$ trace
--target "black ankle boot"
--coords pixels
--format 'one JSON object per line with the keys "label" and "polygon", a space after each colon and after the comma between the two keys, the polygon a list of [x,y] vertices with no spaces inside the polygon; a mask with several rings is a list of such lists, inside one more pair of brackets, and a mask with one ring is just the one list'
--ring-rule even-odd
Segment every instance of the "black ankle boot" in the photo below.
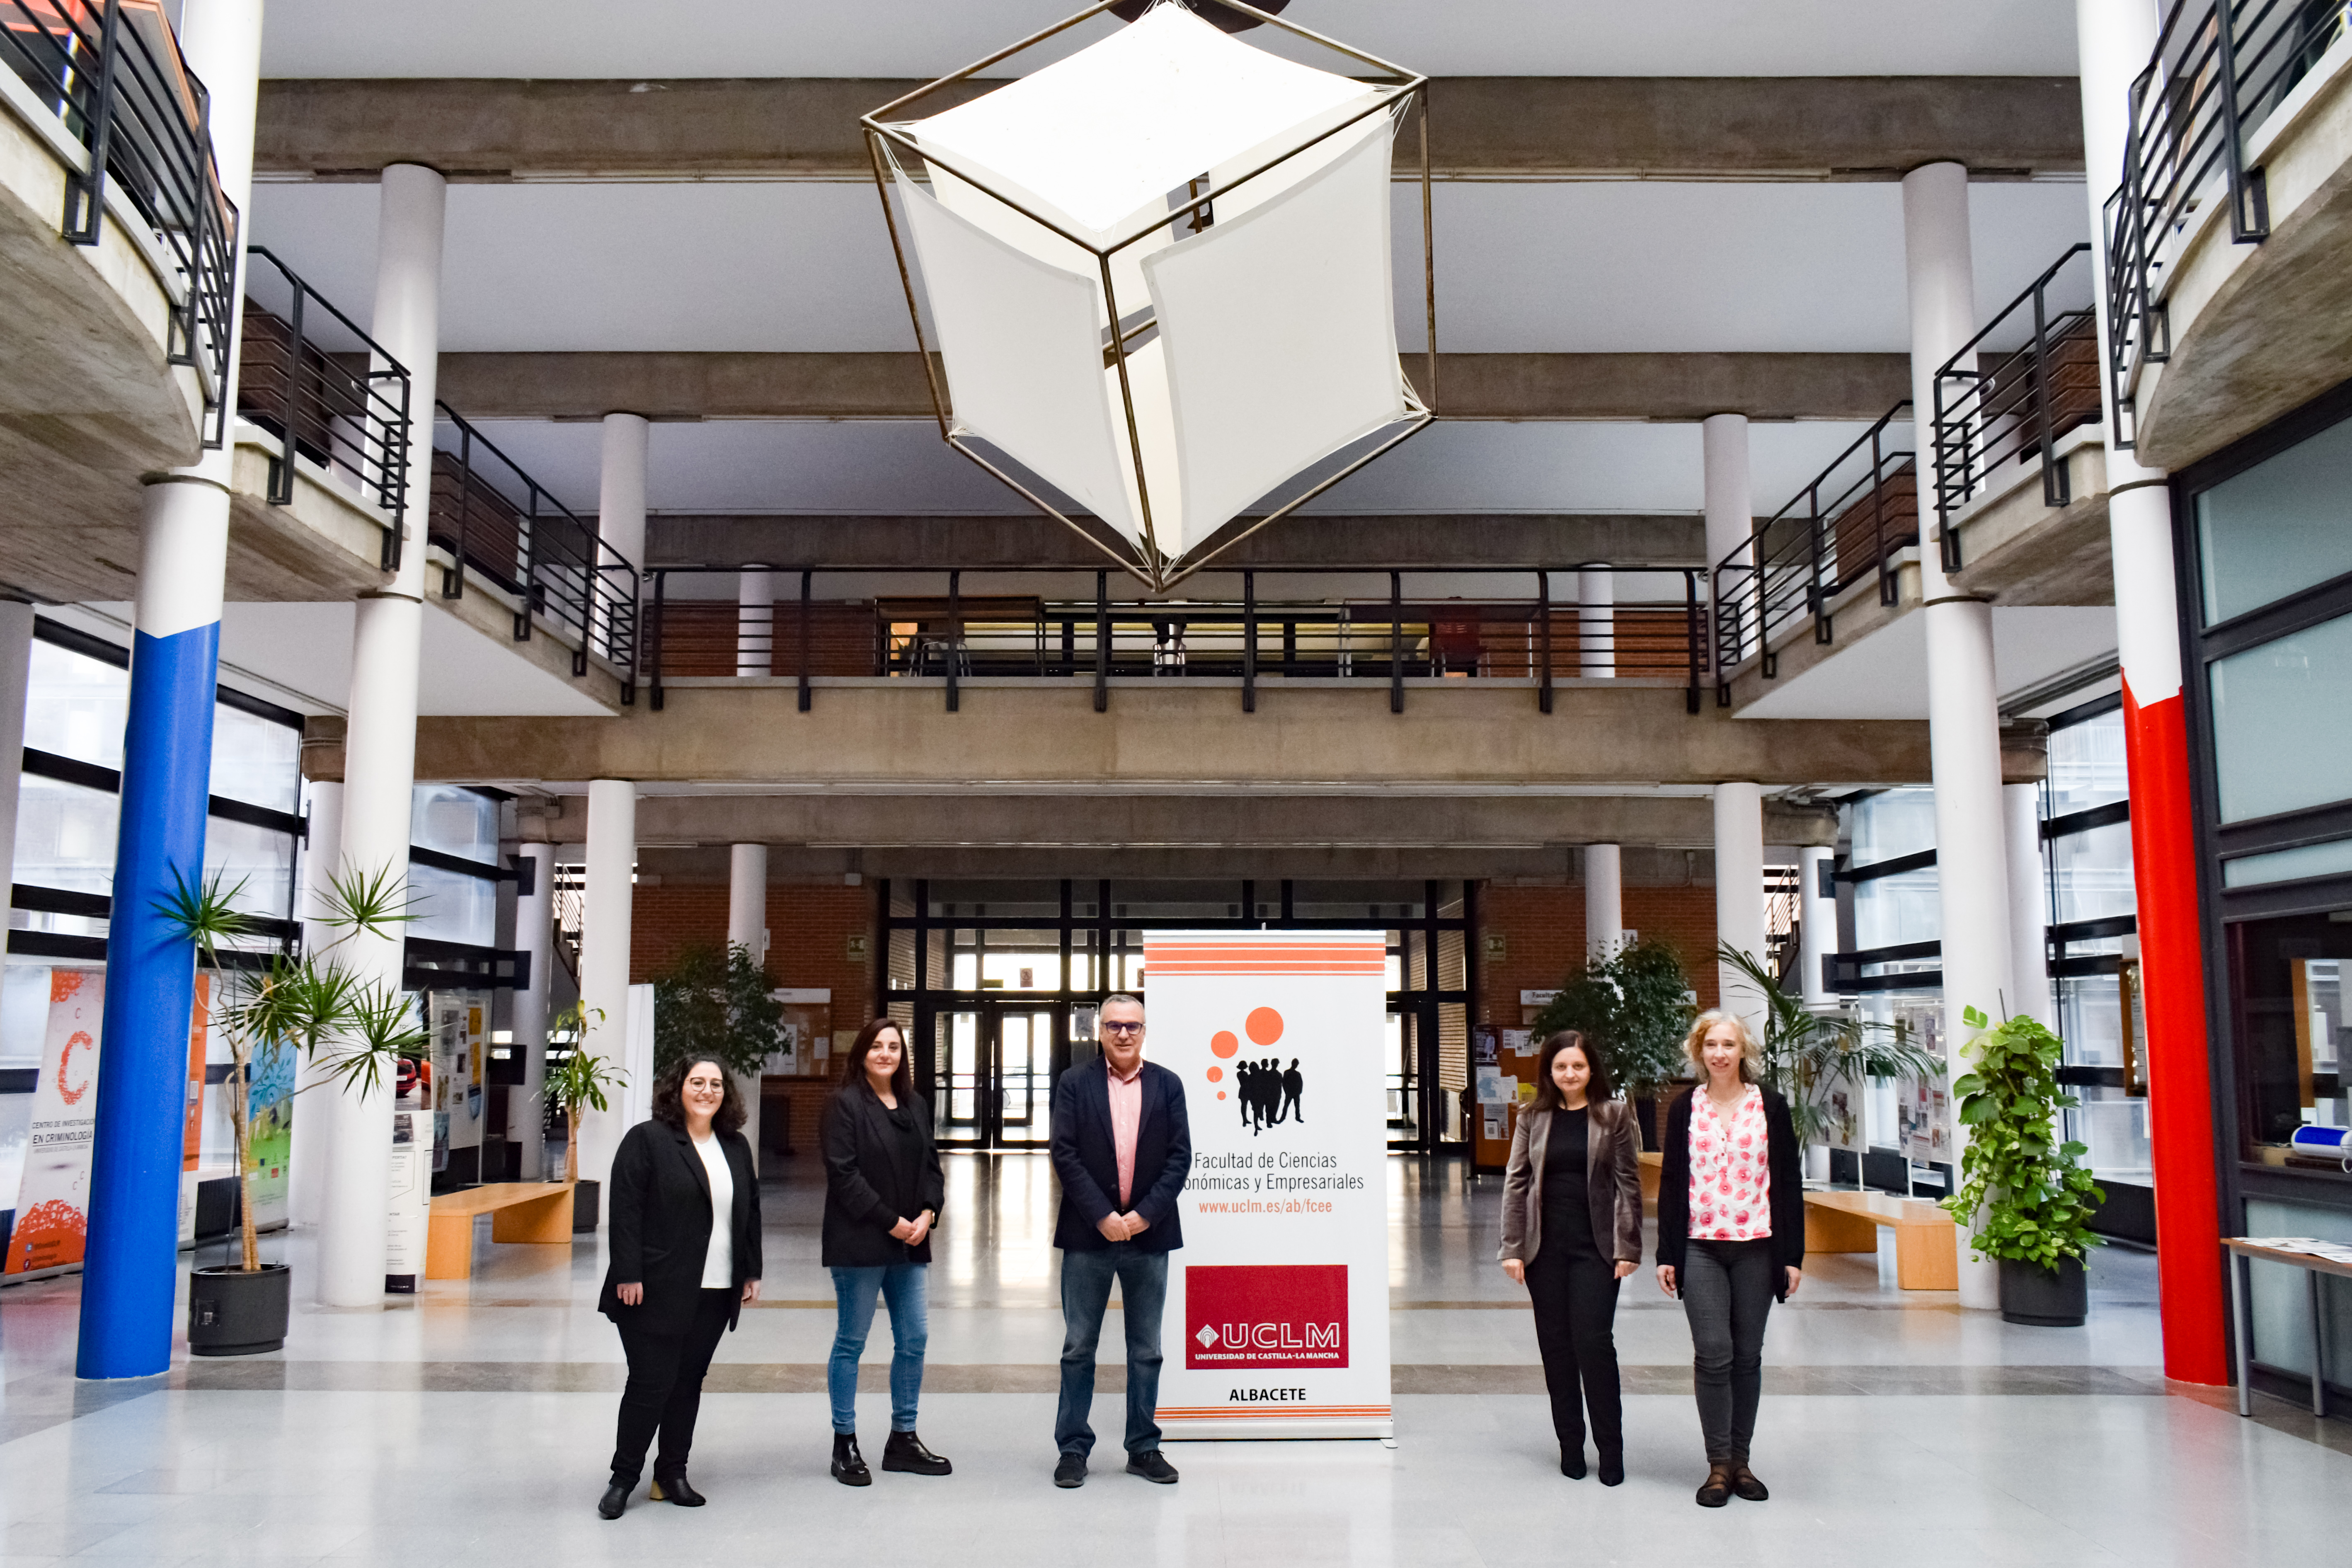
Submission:
{"label": "black ankle boot", "polygon": [[1581,1442],[1572,1447],[1564,1445],[1560,1449],[1560,1473],[1569,1479],[1582,1479],[1588,1472]]}
{"label": "black ankle boot", "polygon": [[650,1486],[649,1496],[652,1500],[667,1501],[678,1506],[695,1508],[704,1506],[707,1500],[690,1485],[684,1471],[680,1470],[668,1478],[656,1476]]}
{"label": "black ankle boot", "polygon": [[881,1468],[885,1470],[928,1476],[944,1476],[952,1472],[950,1461],[928,1450],[913,1430],[893,1431],[887,1436]]}
{"label": "black ankle boot", "polygon": [[597,1506],[597,1510],[602,1518],[608,1521],[619,1519],[625,1511],[635,1485],[634,1479],[626,1481],[614,1478],[603,1495]]}
{"label": "black ankle boot", "polygon": [[1622,1484],[1625,1475],[1622,1448],[1604,1447],[1601,1449],[1597,1468],[1597,1476],[1602,1486],[1614,1487]]}
{"label": "black ankle boot", "polygon": [[844,1485],[864,1487],[871,1484],[871,1474],[860,1453],[856,1436],[852,1434],[835,1434],[830,1470],[833,1478]]}

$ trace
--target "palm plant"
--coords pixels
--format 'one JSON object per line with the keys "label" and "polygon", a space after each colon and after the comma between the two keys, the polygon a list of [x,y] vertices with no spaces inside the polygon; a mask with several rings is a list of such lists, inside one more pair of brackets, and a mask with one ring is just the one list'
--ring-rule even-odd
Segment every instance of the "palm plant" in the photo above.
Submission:
{"label": "palm plant", "polygon": [[219,979],[209,995],[208,1021],[225,1041],[233,1064],[226,1087],[240,1194],[242,1270],[260,1269],[251,1188],[249,1095],[255,1053],[291,1047],[320,1070],[309,1087],[325,1084],[373,1093],[398,1058],[422,1054],[426,1033],[411,1021],[410,1004],[397,989],[355,976],[334,954],[355,936],[390,937],[400,923],[415,919],[404,881],[389,871],[338,873],[322,896],[321,924],[340,934],[299,959],[271,952],[257,964],[224,962],[223,946],[256,933],[252,920],[233,907],[246,882],[225,888],[221,873],[194,886],[174,869],[174,892],[155,906]]}
{"label": "palm plant", "polygon": [[1786,990],[1753,954],[1723,943],[1717,956],[1744,976],[1745,986],[1764,1003],[1764,1026],[1760,1041],[1762,1079],[1788,1101],[1800,1142],[1823,1139],[1831,1118],[1820,1102],[1820,1090],[1832,1081],[1941,1076],[1945,1064],[1915,1039],[1906,1026],[1817,1012]]}
{"label": "palm plant", "polygon": [[585,1047],[585,1032],[591,1022],[601,1025],[606,1017],[604,1011],[576,1003],[552,1021],[551,1036],[571,1035],[574,1044],[565,1058],[547,1069],[543,1092],[563,1111],[566,1127],[566,1181],[577,1183],[581,1115],[589,1108],[603,1111],[610,1109],[606,1089],[625,1087],[626,1079],[607,1059],[590,1054]]}

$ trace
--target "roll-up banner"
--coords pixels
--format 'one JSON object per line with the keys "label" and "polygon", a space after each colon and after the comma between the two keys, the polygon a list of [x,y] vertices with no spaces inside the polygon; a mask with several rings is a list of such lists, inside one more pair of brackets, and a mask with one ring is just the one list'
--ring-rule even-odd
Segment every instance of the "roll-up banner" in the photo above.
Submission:
{"label": "roll-up banner", "polygon": [[1183,1079],[1194,1158],[1181,1205],[1184,1246],[1171,1255],[1158,1416],[1168,1439],[1384,1437],[1392,1435],[1388,1300],[1386,1145],[1386,939],[1383,931],[1151,933],[1145,940],[1150,1058]]}

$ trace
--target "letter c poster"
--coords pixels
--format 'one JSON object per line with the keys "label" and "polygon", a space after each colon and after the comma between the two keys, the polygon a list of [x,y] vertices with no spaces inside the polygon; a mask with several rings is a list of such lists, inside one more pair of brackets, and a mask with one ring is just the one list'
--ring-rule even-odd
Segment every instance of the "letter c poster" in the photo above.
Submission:
{"label": "letter c poster", "polygon": [[1182,1078],[1194,1160],[1179,1207],[1185,1245],[1171,1255],[1158,1416],[1168,1438],[1379,1437],[1392,1435],[1388,1296],[1386,1155],[1387,950],[1384,932],[1152,932],[1145,941],[1150,1058]]}

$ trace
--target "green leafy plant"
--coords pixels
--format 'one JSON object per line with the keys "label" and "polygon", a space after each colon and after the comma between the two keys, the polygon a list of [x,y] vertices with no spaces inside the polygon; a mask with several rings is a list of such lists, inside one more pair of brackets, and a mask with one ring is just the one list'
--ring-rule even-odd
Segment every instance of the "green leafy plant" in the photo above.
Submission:
{"label": "green leafy plant", "polygon": [[2028,1016],[2012,1016],[1993,1028],[1979,1009],[1968,1007],[1962,1021],[1977,1033],[1962,1052],[1973,1069],[1954,1081],[1960,1122],[1968,1129],[1960,1191],[1943,1205],[1964,1226],[1976,1226],[1971,1246],[1982,1256],[2032,1264],[2053,1272],[2065,1258],[2082,1258],[2098,1240],[2087,1222],[2105,1195],[2081,1163],[2088,1149],[2081,1142],[2058,1141],[2057,1114],[2080,1103],[2062,1089],[2055,1078],[2063,1049],[2057,1036]]}
{"label": "green leafy plant", "polygon": [[1675,951],[1663,942],[1649,941],[1633,943],[1605,958],[1589,961],[1539,1013],[1533,1027],[1538,1039],[1561,1029],[1574,1028],[1594,1042],[1614,1083],[1627,1094],[1652,1094],[1676,1076],[1683,1062],[1682,1044],[1695,1013],[1689,979]]}
{"label": "green leafy plant", "polygon": [[782,1007],[772,995],[772,984],[749,948],[740,943],[720,947],[694,945],[682,952],[667,973],[655,981],[656,1068],[658,1072],[686,1054],[717,1060],[733,1075],[756,1076],[767,1058],[783,1047]]}
{"label": "green leafy plant", "polygon": [[548,1067],[544,1081],[544,1093],[564,1116],[566,1127],[565,1180],[577,1183],[581,1117],[588,1108],[602,1111],[611,1109],[607,1090],[624,1087],[627,1079],[607,1059],[587,1052],[584,1035],[592,1023],[601,1025],[607,1017],[604,1010],[576,1003],[555,1018],[549,1030],[551,1037],[569,1036],[572,1043],[567,1056]]}
{"label": "green leafy plant", "polygon": [[293,1048],[320,1070],[311,1082],[373,1093],[396,1058],[422,1054],[427,1036],[413,1020],[409,1000],[396,989],[360,980],[343,966],[335,951],[358,935],[389,938],[400,923],[415,919],[403,880],[386,872],[337,874],[322,896],[321,923],[339,935],[300,958],[241,951],[234,944],[257,933],[252,919],[234,907],[246,884],[226,887],[219,872],[194,885],[174,868],[174,889],[154,906],[215,974],[206,1016],[231,1055],[231,1070],[224,1088],[231,1122],[240,1199],[241,1268],[247,1272],[260,1268],[250,1182],[250,1087],[255,1056],[265,1048]]}
{"label": "green leafy plant", "polygon": [[1906,1026],[1814,1012],[1801,996],[1790,994],[1753,954],[1723,943],[1717,956],[1744,976],[1744,986],[1765,1004],[1760,1044],[1762,1080],[1787,1099],[1800,1142],[1824,1139],[1831,1119],[1820,1100],[1821,1090],[1832,1081],[1942,1076],[1945,1063],[1914,1038]]}

